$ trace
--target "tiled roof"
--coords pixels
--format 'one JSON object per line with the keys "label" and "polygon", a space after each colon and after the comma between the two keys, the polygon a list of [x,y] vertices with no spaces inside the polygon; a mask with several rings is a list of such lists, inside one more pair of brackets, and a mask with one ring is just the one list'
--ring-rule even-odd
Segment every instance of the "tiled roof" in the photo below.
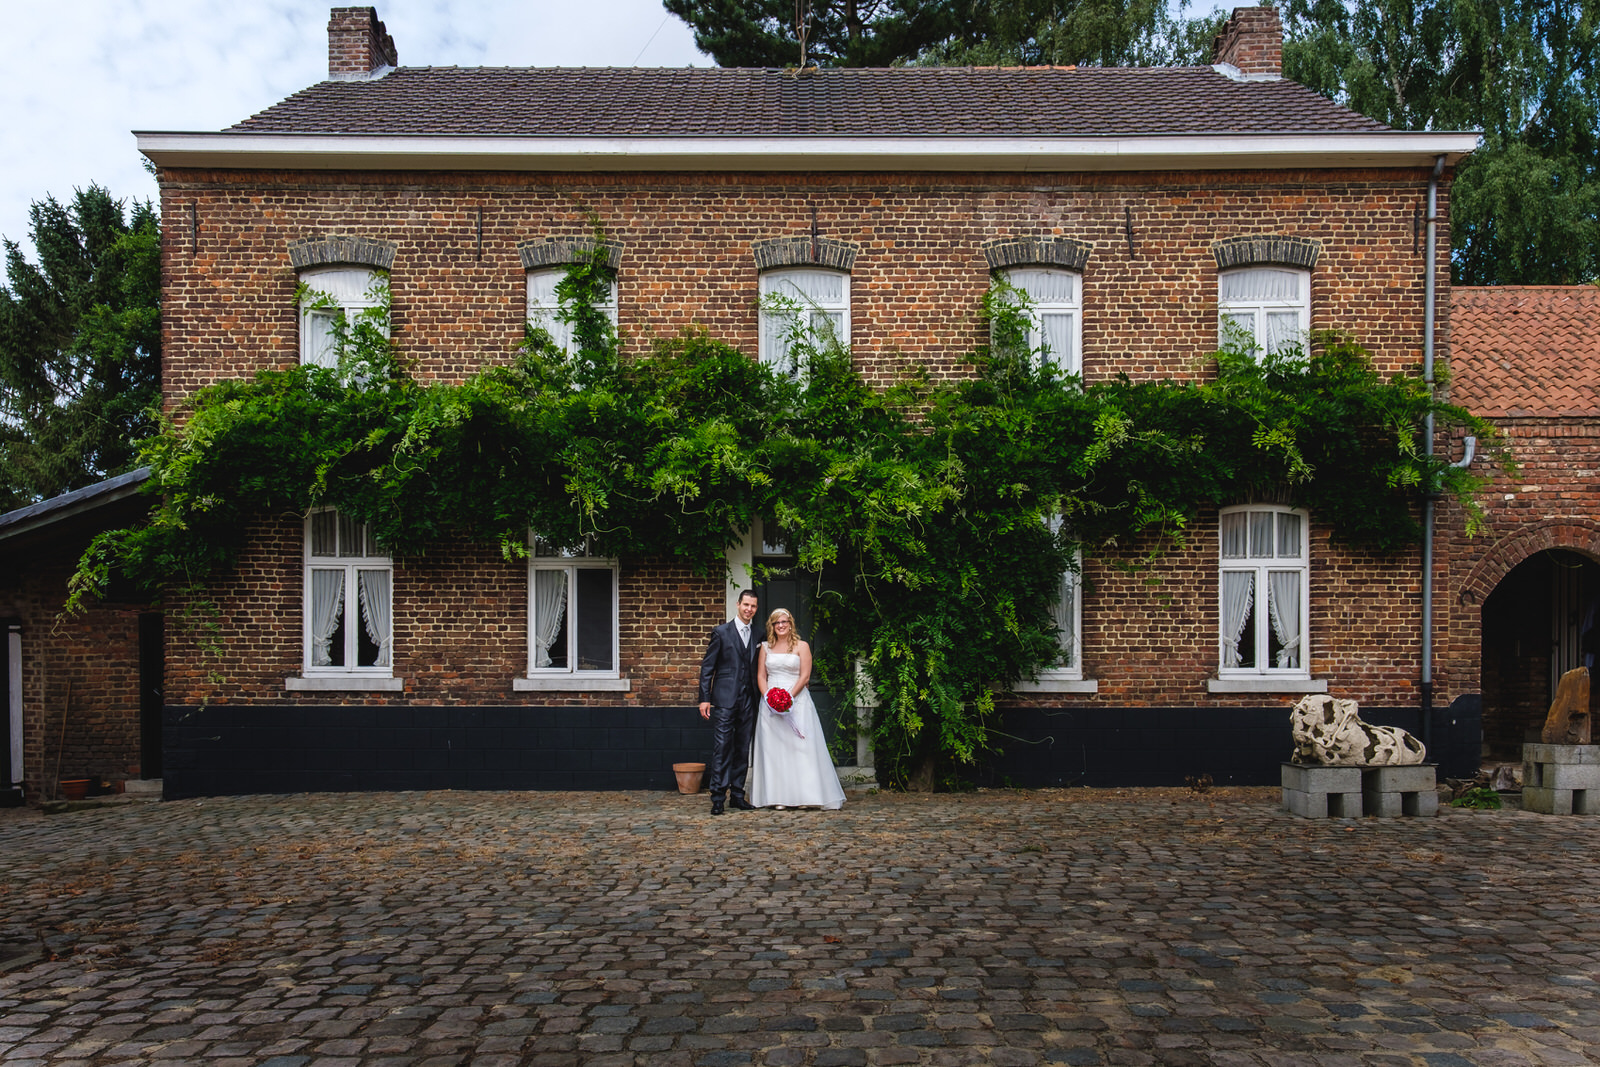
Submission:
{"label": "tiled roof", "polygon": [[806,70],[718,68],[399,68],[378,79],[321,82],[232,127],[230,132],[551,137],[1079,137],[1202,134],[1367,133],[1388,128],[1287,80],[1236,80],[1209,68],[903,68]]}
{"label": "tiled roof", "polygon": [[1547,416],[1600,416],[1600,286],[1454,287],[1451,298],[1451,401],[1485,417]]}

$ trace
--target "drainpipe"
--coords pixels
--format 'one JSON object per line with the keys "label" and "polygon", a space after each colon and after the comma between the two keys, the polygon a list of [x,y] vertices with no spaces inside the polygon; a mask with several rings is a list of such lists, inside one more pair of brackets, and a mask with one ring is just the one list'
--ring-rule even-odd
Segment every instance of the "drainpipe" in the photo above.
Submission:
{"label": "drainpipe", "polygon": [[[1424,500],[1424,516],[1421,593],[1422,599],[1421,672],[1420,686],[1422,743],[1432,749],[1432,730],[1433,680],[1432,676],[1433,576],[1434,499],[1438,487],[1430,482]],[[1429,401],[1433,399],[1435,386],[1434,339],[1436,299],[1437,192],[1446,157],[1440,154],[1436,159],[1429,181],[1426,220],[1424,339],[1424,375]],[[1424,456],[1430,460],[1434,452],[1434,418],[1431,408],[1425,417],[1424,440]]]}

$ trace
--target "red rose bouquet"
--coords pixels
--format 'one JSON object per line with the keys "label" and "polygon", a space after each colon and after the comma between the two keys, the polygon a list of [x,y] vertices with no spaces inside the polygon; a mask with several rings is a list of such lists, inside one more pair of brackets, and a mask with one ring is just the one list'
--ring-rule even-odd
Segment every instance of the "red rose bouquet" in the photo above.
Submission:
{"label": "red rose bouquet", "polygon": [[766,693],[765,701],[770,711],[789,724],[797,736],[803,739],[804,735],[794,721],[790,714],[793,698],[788,691],[780,687],[773,687]]}

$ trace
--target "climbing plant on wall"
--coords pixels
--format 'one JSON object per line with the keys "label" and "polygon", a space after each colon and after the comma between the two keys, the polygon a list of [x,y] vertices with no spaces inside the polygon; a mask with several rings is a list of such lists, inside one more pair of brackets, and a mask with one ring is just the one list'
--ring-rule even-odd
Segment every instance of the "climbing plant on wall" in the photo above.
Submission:
{"label": "climbing plant on wall", "polygon": [[586,538],[605,556],[675,560],[705,575],[722,573],[727,551],[758,516],[784,530],[802,570],[843,567],[847,587],[821,595],[816,607],[832,637],[821,669],[833,683],[869,687],[880,770],[897,782],[932,786],[940,769],[968,764],[993,747],[997,693],[1051,665],[1059,653],[1052,607],[1062,573],[1081,553],[1150,558],[1179,543],[1201,509],[1270,491],[1308,509],[1340,539],[1388,552],[1416,542],[1419,493],[1445,492],[1472,509],[1475,478],[1423,453],[1418,438],[1426,414],[1492,441],[1493,429],[1462,410],[1437,402],[1417,377],[1381,378],[1357,344],[1324,337],[1306,354],[1217,353],[1214,372],[1187,382],[1065,379],[1027,345],[1025,296],[999,285],[984,303],[993,341],[971,354],[971,378],[938,384],[911,376],[887,390],[868,387],[837,340],[792,337],[799,374],[771,370],[703,331],[687,331],[626,359],[602,307],[611,278],[602,253],[571,268],[557,292],[573,339],[569,352],[531,326],[520,350],[459,383],[415,380],[381,327],[336,329],[337,366],[277,369],[201,389],[145,448],[159,502],[145,526],[103,534],[84,556],[71,595],[79,605],[117,568],[153,587],[199,587],[230,564],[256,518],[331,505],[367,523],[395,556],[423,555],[459,538],[499,544],[509,558],[526,552],[529,531],[562,545]]}

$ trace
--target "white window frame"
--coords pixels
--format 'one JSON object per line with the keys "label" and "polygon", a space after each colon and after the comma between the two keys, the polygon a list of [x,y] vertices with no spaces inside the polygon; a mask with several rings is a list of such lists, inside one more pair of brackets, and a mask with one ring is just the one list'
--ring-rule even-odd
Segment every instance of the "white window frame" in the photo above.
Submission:
{"label": "white window frame", "polygon": [[[1278,505],[1254,504],[1223,508],[1218,520],[1218,679],[1310,679],[1310,522],[1306,511]],[[1298,598],[1298,664],[1277,667],[1271,648],[1275,634],[1270,615],[1260,611],[1264,603],[1271,604],[1274,575],[1292,575],[1292,586]],[[1230,592],[1237,599],[1239,579],[1228,576],[1250,575],[1248,616],[1239,616],[1237,603],[1230,608]],[[1241,627],[1253,620],[1253,633],[1241,634],[1237,657],[1230,627],[1230,610]],[[1297,550],[1289,553],[1284,535],[1297,524]],[[1241,665],[1248,652],[1242,647],[1246,639],[1252,642],[1247,656],[1255,662],[1250,666]],[[1230,551],[1230,544],[1242,547],[1242,553]]]}
{"label": "white window frame", "polygon": [[[1000,272],[1004,282],[1027,295],[1029,305],[1025,310],[1029,323],[1026,340],[1032,362],[1037,366],[1043,361],[1053,364],[1065,375],[1082,376],[1082,276],[1080,272],[1051,267],[1031,266],[1014,268]],[[1045,317],[1065,317],[1069,319],[1065,332],[1070,350],[1064,354],[1051,350],[1044,327]],[[1071,295],[1065,299],[1049,299],[1045,284],[1052,281],[1071,281]]]}
{"label": "white window frame", "polygon": [[[1074,567],[1062,572],[1059,578],[1058,596],[1070,598],[1070,607],[1066,621],[1069,630],[1058,629],[1058,647],[1071,647],[1071,661],[1039,670],[1036,681],[1018,683],[1013,690],[1017,692],[1096,693],[1099,682],[1083,678],[1083,610],[1082,557],[1080,552],[1074,559]],[[1053,515],[1046,521],[1052,535],[1059,533],[1063,520],[1060,515]]]}
{"label": "white window frame", "polygon": [[[568,274],[570,266],[531,268],[526,273],[526,317],[529,324],[545,330],[559,349],[569,354],[572,350],[572,324],[559,318],[561,303],[555,294],[555,288]],[[614,330],[618,327],[618,283],[614,278],[609,282],[606,301],[600,306]]]}
{"label": "white window frame", "polygon": [[[1225,348],[1246,344],[1254,353],[1269,354],[1286,347],[1297,347],[1304,353],[1309,335],[1310,311],[1310,272],[1303,269],[1274,265],[1255,265],[1221,272],[1218,277],[1218,326],[1219,346]],[[1253,280],[1263,289],[1271,288],[1273,292],[1252,296],[1227,292]],[[1281,320],[1292,313],[1295,318],[1294,326],[1286,332]]]}
{"label": "white window frame", "polygon": [[[850,344],[851,272],[807,266],[766,270],[760,275],[760,323],[759,358],[763,364],[785,374],[797,376],[805,371],[791,358],[790,345],[799,337],[814,346],[826,343],[829,329],[842,347]],[[839,281],[839,295],[835,297],[820,291],[823,279]],[[800,315],[806,316],[803,328],[797,320]]]}
{"label": "white window frame", "polygon": [[[528,577],[528,679],[580,682],[621,679],[620,662],[620,567],[617,559],[593,555],[587,544],[562,548],[533,537],[529,556]],[[609,668],[583,669],[578,664],[578,603],[572,592],[576,587],[578,570],[608,570],[610,575],[611,664]],[[561,610],[566,632],[566,666],[538,665],[544,647],[537,637],[544,620],[539,607],[539,573],[553,571],[565,572],[565,590]],[[559,621],[551,636],[559,636]]]}
{"label": "white window frame", "polygon": [[[342,314],[348,322],[360,314],[383,306],[379,288],[380,274],[369,267],[331,266],[303,270],[298,278],[306,290],[299,311],[299,342],[301,363],[336,369],[338,360],[332,348],[329,326],[334,318]],[[386,337],[389,331],[388,321],[384,321],[380,328]],[[323,303],[324,296],[336,306],[313,306]]]}
{"label": "white window frame", "polygon": [[[354,677],[392,678],[395,589],[393,559],[379,550],[367,526],[341,517],[334,508],[317,508],[307,515],[304,525],[303,666],[305,678]],[[343,664],[317,664],[315,576],[316,572],[341,572],[343,577],[340,595],[344,620]],[[389,593],[389,614],[387,630],[374,641],[379,646],[378,663],[359,665],[359,644],[368,605],[359,596],[362,572],[386,574]],[[333,555],[317,553],[315,528],[320,518],[326,522],[331,515],[335,540]],[[358,593],[352,612],[351,591]]]}

